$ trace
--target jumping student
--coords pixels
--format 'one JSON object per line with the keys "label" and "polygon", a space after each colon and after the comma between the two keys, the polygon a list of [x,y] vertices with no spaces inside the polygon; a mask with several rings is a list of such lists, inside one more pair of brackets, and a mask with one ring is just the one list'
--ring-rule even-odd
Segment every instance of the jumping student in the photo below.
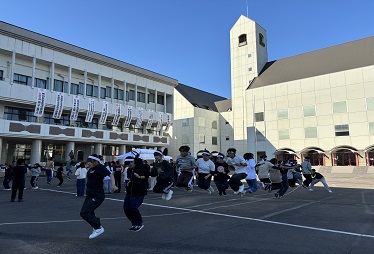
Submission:
{"label": "jumping student", "polygon": [[213,193],[215,189],[211,186],[211,182],[212,174],[215,170],[215,166],[213,162],[209,159],[210,155],[209,151],[204,151],[202,154],[202,158],[197,159],[196,164],[196,166],[198,169],[197,185],[202,189],[207,190],[209,194]]}
{"label": "jumping student", "polygon": [[231,177],[229,181],[229,183],[230,187],[234,190],[234,194],[244,195],[245,191],[244,190],[244,184],[240,181],[247,177],[247,170],[246,168],[247,164],[242,156],[235,155],[237,150],[234,148],[229,148],[227,151],[227,164],[232,166],[236,169],[234,173]]}
{"label": "jumping student", "polygon": [[229,187],[229,182],[227,181],[231,178],[228,174],[230,171],[228,167],[228,165],[224,160],[223,161],[224,157],[222,154],[218,154],[216,159],[215,168],[215,172],[213,173],[214,177],[214,181],[219,192],[219,195],[226,195],[226,191]]}
{"label": "jumping student", "polygon": [[140,230],[144,227],[142,217],[138,209],[143,202],[145,195],[147,195],[148,184],[148,180],[150,172],[145,168],[142,160],[137,156],[131,160],[131,158],[126,158],[124,162],[129,163],[128,168],[128,178],[130,179],[126,187],[126,195],[124,201],[123,207],[125,215],[130,221],[133,225],[129,228],[129,232],[130,231],[136,232]]}
{"label": "jumping student", "polygon": [[86,165],[87,169],[88,169],[87,174],[86,197],[80,212],[80,216],[92,226],[93,230],[88,239],[92,239],[104,233],[104,229],[101,225],[100,220],[95,214],[95,210],[104,202],[105,196],[103,186],[103,180],[105,176],[110,176],[112,182],[113,190],[118,190],[114,182],[114,178],[102,163],[97,154],[93,154],[88,157]]}
{"label": "jumping student", "polygon": [[162,151],[156,150],[154,154],[155,161],[153,165],[153,171],[157,172],[157,181],[154,187],[153,186],[153,191],[156,193],[162,193],[162,199],[169,200],[172,198],[173,191],[171,189],[172,185],[173,187],[173,182],[174,168],[170,165],[168,161],[164,160]]}
{"label": "jumping student", "polygon": [[272,162],[267,161],[267,156],[265,155],[263,155],[260,157],[261,161],[257,163],[255,167],[260,181],[261,186],[263,189],[271,191],[271,186],[272,182],[270,178],[269,173],[270,169],[275,166],[271,163]]}
{"label": "jumping student", "polygon": [[39,163],[35,163],[34,167],[31,168],[32,178],[31,176],[30,183],[32,187],[32,189],[38,189],[37,181],[39,176],[41,172],[42,167],[41,167]]}
{"label": "jumping student", "polygon": [[311,174],[313,180],[312,181],[309,188],[309,191],[313,191],[313,188],[316,183],[321,182],[328,191],[330,193],[332,193],[332,191],[329,187],[323,175],[315,171],[315,169],[312,169]]}
{"label": "jumping student", "polygon": [[245,178],[248,185],[248,187],[246,188],[244,188],[247,192],[252,193],[256,192],[258,189],[257,175],[255,169],[256,163],[254,159],[254,155],[251,153],[246,153],[242,156],[245,160],[247,165],[246,167],[247,177]]}
{"label": "jumping student", "polygon": [[189,154],[190,147],[188,146],[182,146],[179,148],[180,154],[176,159],[176,167],[178,168],[178,172],[180,172],[180,174],[177,181],[177,187],[184,187],[188,192],[192,192],[193,188],[193,184],[192,183],[194,176],[194,171],[196,166],[195,163],[195,158]]}
{"label": "jumping student", "polygon": [[302,173],[305,179],[303,182],[302,186],[305,188],[309,187],[309,185],[312,181],[311,171],[312,171],[310,160],[310,158],[309,157],[305,157],[303,162],[301,163]]}

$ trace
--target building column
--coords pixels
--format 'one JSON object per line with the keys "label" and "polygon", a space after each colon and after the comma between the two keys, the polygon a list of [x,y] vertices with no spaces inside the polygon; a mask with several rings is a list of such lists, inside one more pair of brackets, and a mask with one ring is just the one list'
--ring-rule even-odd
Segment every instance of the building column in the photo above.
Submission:
{"label": "building column", "polygon": [[14,76],[15,63],[16,59],[16,54],[14,50],[12,52],[12,60],[11,64],[10,79],[10,84],[13,84]]}
{"label": "building column", "polygon": [[[120,145],[119,148],[119,155],[122,155],[126,153],[126,145]],[[119,160],[120,164],[124,164],[124,159],[120,159],[122,160]]]}
{"label": "building column", "polygon": [[36,62],[36,58],[34,55],[33,59],[32,72],[32,82],[31,86],[33,90],[34,89],[35,83],[35,78]]}
{"label": "building column", "polygon": [[102,155],[102,144],[95,144],[94,147],[94,153],[98,155]]}
{"label": "building column", "polygon": [[30,164],[32,165],[36,163],[40,163],[41,161],[42,143],[42,141],[40,140],[33,140],[32,143],[31,149],[31,153]]}
{"label": "building column", "polygon": [[[2,156],[4,156],[2,152],[3,150],[3,138],[0,137],[0,161],[1,163],[5,163],[6,162],[5,157]],[[4,150],[6,150],[5,148]]]}
{"label": "building column", "polygon": [[51,66],[50,82],[50,85],[49,90],[52,92],[54,88],[54,79],[55,65],[54,61],[52,61]]}
{"label": "building column", "polygon": [[69,142],[66,144],[65,155],[65,161],[66,161],[70,160],[70,156],[69,155],[72,150],[75,158],[75,142]]}
{"label": "building column", "polygon": [[69,64],[68,73],[68,90],[67,92],[70,96],[71,88],[72,73],[72,68]]}

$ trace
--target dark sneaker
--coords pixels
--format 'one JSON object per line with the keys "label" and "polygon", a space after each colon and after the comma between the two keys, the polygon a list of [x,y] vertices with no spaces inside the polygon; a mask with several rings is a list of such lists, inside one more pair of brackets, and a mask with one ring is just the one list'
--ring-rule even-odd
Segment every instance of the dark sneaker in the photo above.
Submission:
{"label": "dark sneaker", "polygon": [[23,202],[23,199],[19,199],[18,202]]}
{"label": "dark sneaker", "polygon": [[47,184],[51,184],[51,182],[47,182]]}
{"label": "dark sneaker", "polygon": [[223,191],[219,190],[219,195],[222,196],[222,192]]}
{"label": "dark sneaker", "polygon": [[141,230],[144,226],[145,225],[139,225],[135,226],[135,228],[131,231],[137,232]]}
{"label": "dark sneaker", "polygon": [[127,230],[132,231],[134,230],[136,226],[134,225]]}
{"label": "dark sneaker", "polygon": [[16,200],[12,199],[11,200],[10,202],[14,202]]}
{"label": "dark sneaker", "polygon": [[223,195],[227,195],[226,192],[226,190],[223,190],[222,193]]}

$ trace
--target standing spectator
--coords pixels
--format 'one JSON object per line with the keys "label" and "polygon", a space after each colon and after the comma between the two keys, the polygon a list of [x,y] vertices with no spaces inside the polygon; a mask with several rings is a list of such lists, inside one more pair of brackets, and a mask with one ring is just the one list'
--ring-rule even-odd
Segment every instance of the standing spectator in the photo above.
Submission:
{"label": "standing spectator", "polygon": [[178,168],[178,172],[180,172],[180,174],[177,181],[177,187],[182,187],[186,188],[186,191],[191,192],[192,192],[193,188],[193,186],[192,182],[194,178],[194,173],[196,165],[195,164],[195,158],[191,155],[189,153],[190,147],[188,146],[182,146],[179,148],[180,154],[176,159],[176,167]]}
{"label": "standing spectator", "polygon": [[312,177],[311,175],[312,169],[309,157],[305,157],[303,162],[301,163],[302,173],[305,179],[303,182],[302,186],[305,188],[309,187],[309,185],[312,181]]}
{"label": "standing spectator", "polygon": [[104,233],[104,229],[101,225],[100,220],[95,214],[95,210],[101,205],[105,198],[103,186],[103,181],[104,177],[110,175],[111,180],[113,184],[113,189],[116,190],[114,182],[114,178],[101,162],[98,155],[94,154],[88,157],[86,165],[88,169],[87,174],[86,197],[81,209],[80,216],[92,226],[93,230],[88,239],[92,239]]}
{"label": "standing spectator", "polygon": [[11,180],[12,182],[13,176],[12,168],[14,168],[9,164],[5,163],[5,172],[3,182],[4,190],[11,190],[10,183]]}
{"label": "standing spectator", "polygon": [[31,176],[30,183],[32,187],[32,189],[38,189],[37,181],[39,176],[41,172],[42,167],[41,167],[39,163],[35,163],[34,167],[31,168],[32,178]]}
{"label": "standing spectator", "polygon": [[248,185],[248,186],[249,187],[244,189],[250,193],[253,193],[257,191],[258,190],[258,186],[256,170],[255,169],[256,163],[254,159],[254,155],[251,153],[246,153],[242,156],[245,160],[247,165],[246,168],[247,173],[247,177],[245,178]]}
{"label": "standing spectator", "polygon": [[323,175],[315,171],[315,169],[312,169],[311,173],[312,179],[313,179],[309,188],[309,191],[313,191],[313,188],[316,183],[321,182],[329,193],[332,193],[332,191],[329,187]]}
{"label": "standing spectator", "polygon": [[118,190],[114,191],[117,193],[120,193],[121,191],[121,187],[122,175],[123,169],[119,162],[120,161],[116,161],[113,169],[114,173],[114,177],[116,186],[117,186]]}
{"label": "standing spectator", "polygon": [[222,154],[218,154],[216,159],[215,168],[215,172],[213,173],[214,177],[214,181],[219,192],[219,195],[226,195],[226,188],[227,190],[229,186],[228,179],[229,181],[230,177],[228,174],[230,171],[228,167],[228,164],[223,160],[224,156]]}
{"label": "standing spectator", "polygon": [[57,186],[57,187],[61,187],[61,185],[62,185],[64,181],[63,178],[63,174],[65,175],[63,171],[64,171],[63,167],[63,163],[62,165],[61,163],[57,170],[56,177],[59,181],[58,185]]}
{"label": "standing spectator", "polygon": [[54,163],[54,158],[52,157],[50,157],[47,162],[45,168],[45,170],[47,178],[47,184],[51,184],[51,180],[53,179]]}
{"label": "standing spectator", "polygon": [[244,191],[244,184],[240,181],[247,177],[247,171],[246,167],[247,165],[243,157],[241,156],[236,155],[236,151],[238,151],[234,148],[230,148],[227,150],[227,154],[228,158],[226,162],[230,167],[230,165],[235,168],[235,172],[231,177],[229,181],[229,183],[230,187],[234,190],[234,194],[238,194],[242,196],[245,192]]}
{"label": "standing spectator", "polygon": [[124,201],[123,207],[125,215],[130,221],[133,225],[128,230],[136,232],[140,230],[144,227],[142,217],[138,209],[143,202],[145,195],[147,195],[149,171],[145,169],[144,164],[142,160],[136,156],[131,163],[131,158],[127,158],[127,162],[130,162],[128,170],[128,176],[130,180],[127,184],[126,189],[126,195]]}
{"label": "standing spectator", "polygon": [[18,200],[19,202],[23,202],[23,194],[25,186],[25,177],[27,173],[27,168],[25,165],[25,160],[23,159],[19,159],[17,160],[17,164],[13,169],[13,181],[12,185],[11,202],[14,202],[15,199],[17,194],[17,189],[18,191]]}
{"label": "standing spectator", "polygon": [[77,192],[76,196],[79,197],[84,196],[85,186],[85,182],[87,174],[87,170],[84,162],[82,162],[78,165],[77,163],[76,168],[75,174],[77,177],[77,183],[76,181]]}
{"label": "standing spectator", "polygon": [[171,188],[173,184],[173,174],[174,169],[163,157],[163,153],[158,150],[154,152],[154,156],[155,160],[153,167],[153,171],[157,172],[157,182],[153,189],[154,193],[162,193],[162,199],[169,200],[172,198],[173,190],[172,192]]}
{"label": "standing spectator", "polygon": [[202,158],[197,159],[196,164],[198,170],[197,185],[202,189],[207,190],[209,194],[213,193],[214,189],[211,185],[211,181],[212,175],[215,170],[215,166],[213,162],[210,159],[210,155],[209,151],[205,151],[203,152],[202,153]]}
{"label": "standing spectator", "polygon": [[74,161],[74,156],[69,156],[70,158],[66,163],[66,173],[67,171],[66,175],[69,181],[71,179],[70,176],[71,173],[73,173],[72,168],[75,162]]}
{"label": "standing spectator", "polygon": [[[113,175],[113,168],[114,162],[108,163],[110,162],[106,162],[105,165],[107,170],[109,171],[110,175],[104,177],[104,193],[109,194],[111,194],[112,188],[112,183],[111,179]],[[114,180],[114,177],[113,178]]]}

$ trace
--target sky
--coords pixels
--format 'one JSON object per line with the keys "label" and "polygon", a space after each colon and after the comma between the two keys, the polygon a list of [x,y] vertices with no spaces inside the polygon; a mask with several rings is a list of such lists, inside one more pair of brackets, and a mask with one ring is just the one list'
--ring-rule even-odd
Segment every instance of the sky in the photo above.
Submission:
{"label": "sky", "polygon": [[230,57],[230,47],[229,42],[230,30],[241,15],[247,16],[256,22],[267,31],[268,62],[368,37],[374,36],[374,0],[368,0],[213,0],[64,0],[13,0],[11,1],[2,1],[0,20],[122,61],[178,80],[182,84],[227,98],[231,98]]}

